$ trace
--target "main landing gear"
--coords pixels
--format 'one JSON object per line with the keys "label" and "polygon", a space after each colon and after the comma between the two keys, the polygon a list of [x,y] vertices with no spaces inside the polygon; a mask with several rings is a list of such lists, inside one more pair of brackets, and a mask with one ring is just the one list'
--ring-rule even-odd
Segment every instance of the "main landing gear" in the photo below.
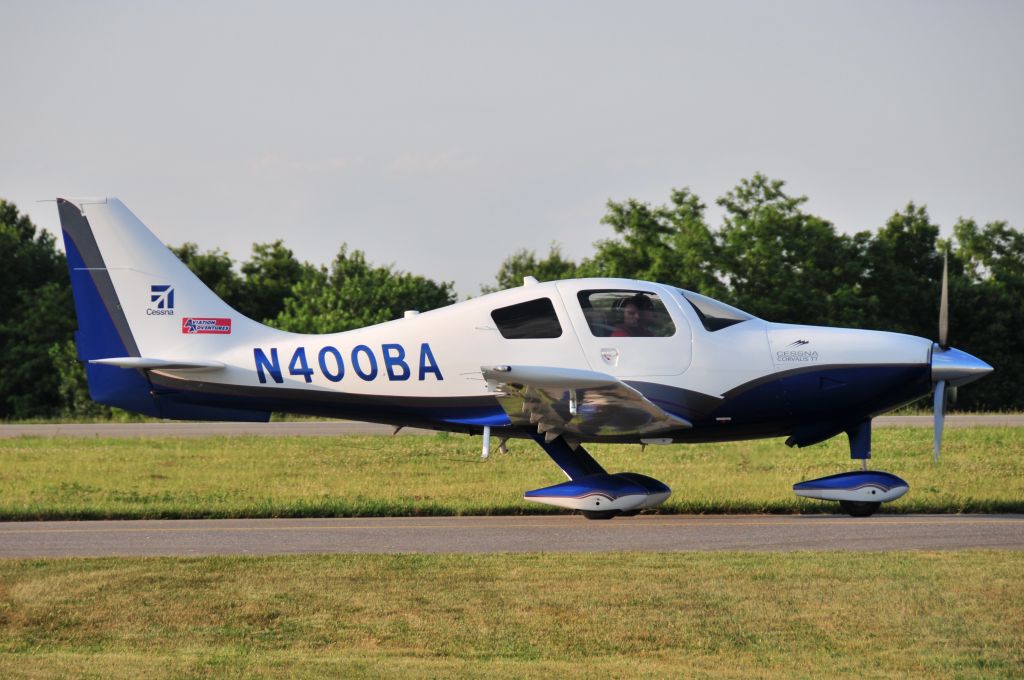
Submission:
{"label": "main landing gear", "polygon": [[871,421],[867,419],[846,431],[849,439],[851,459],[861,459],[861,470],[837,474],[795,484],[792,489],[799,496],[839,502],[841,511],[854,517],[868,517],[875,513],[883,503],[895,500],[903,496],[909,489],[907,482],[888,472],[867,470],[867,461],[870,457]]}
{"label": "main landing gear", "polygon": [[662,482],[647,476],[629,472],[609,474],[577,443],[569,443],[561,435],[548,443],[543,435],[535,435],[534,439],[570,479],[566,482],[545,488],[528,491],[523,495],[527,500],[580,511],[587,519],[604,520],[619,516],[634,516],[643,509],[653,507],[665,501],[671,494],[670,488]]}

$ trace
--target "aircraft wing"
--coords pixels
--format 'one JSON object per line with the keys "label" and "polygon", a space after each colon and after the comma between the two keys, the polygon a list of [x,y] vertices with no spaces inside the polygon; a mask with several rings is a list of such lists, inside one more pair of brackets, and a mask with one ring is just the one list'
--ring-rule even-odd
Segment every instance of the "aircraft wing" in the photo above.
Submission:
{"label": "aircraft wing", "polygon": [[533,426],[550,441],[563,434],[568,439],[585,439],[596,436],[626,436],[651,437],[671,431],[692,427],[689,421],[666,412],[634,389],[613,376],[593,371],[539,366],[490,366],[480,368],[490,390],[499,393],[499,401],[514,425]]}

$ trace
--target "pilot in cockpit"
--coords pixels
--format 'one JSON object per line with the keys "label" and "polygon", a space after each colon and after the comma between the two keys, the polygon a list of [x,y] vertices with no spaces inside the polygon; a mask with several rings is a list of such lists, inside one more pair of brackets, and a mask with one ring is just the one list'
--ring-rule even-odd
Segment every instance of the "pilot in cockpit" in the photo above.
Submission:
{"label": "pilot in cockpit", "polygon": [[648,327],[650,314],[653,309],[652,301],[644,295],[638,294],[634,296],[617,300],[614,307],[618,314],[618,318],[611,336],[616,337],[649,337],[653,335]]}

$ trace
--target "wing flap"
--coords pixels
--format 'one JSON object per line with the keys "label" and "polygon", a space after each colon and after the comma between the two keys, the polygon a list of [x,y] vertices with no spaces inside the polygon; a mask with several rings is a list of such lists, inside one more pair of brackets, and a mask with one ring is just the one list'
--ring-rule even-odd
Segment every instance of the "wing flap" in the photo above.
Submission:
{"label": "wing flap", "polygon": [[533,366],[493,366],[481,368],[489,390],[500,393],[499,402],[515,426],[535,426],[549,441],[563,434],[569,439],[582,440],[595,437],[650,436],[692,427],[690,421],[665,411],[647,399],[638,391],[611,375],[586,370]]}

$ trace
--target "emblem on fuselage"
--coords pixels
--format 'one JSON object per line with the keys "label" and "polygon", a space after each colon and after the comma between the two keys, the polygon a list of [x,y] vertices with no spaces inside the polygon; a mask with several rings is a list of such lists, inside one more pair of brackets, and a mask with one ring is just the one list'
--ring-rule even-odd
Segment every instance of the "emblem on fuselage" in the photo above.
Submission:
{"label": "emblem on fuselage", "polygon": [[182,334],[230,334],[232,327],[232,320],[229,318],[205,318],[187,317],[182,319]]}
{"label": "emblem on fuselage", "polygon": [[780,362],[815,362],[819,360],[819,355],[817,351],[795,350],[797,351],[776,351],[776,360]]}
{"label": "emblem on fuselage", "polygon": [[173,286],[169,284],[155,284],[150,286],[150,302],[156,305],[155,309],[151,307],[147,308],[146,313],[150,316],[160,316],[169,315],[173,317],[175,304]]}

